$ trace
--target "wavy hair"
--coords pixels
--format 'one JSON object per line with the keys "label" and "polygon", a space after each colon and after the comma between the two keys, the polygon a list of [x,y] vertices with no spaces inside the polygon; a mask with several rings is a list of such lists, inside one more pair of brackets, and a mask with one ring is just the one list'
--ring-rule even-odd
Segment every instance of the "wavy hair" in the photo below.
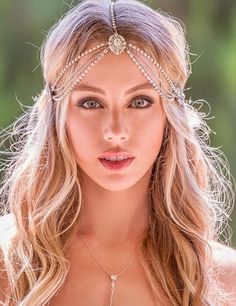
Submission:
{"label": "wavy hair", "polygon": [[[227,243],[230,230],[228,223],[234,197],[228,162],[220,150],[209,145],[209,136],[211,131],[206,122],[207,114],[200,111],[199,105],[203,100],[193,101],[189,98],[183,107],[173,103],[163,103],[167,123],[160,152],[154,162],[148,191],[151,209],[148,228],[139,246],[139,257],[155,297],[161,295],[164,305],[180,306],[227,305],[230,297],[220,286],[213,263],[211,241],[220,241],[223,232]],[[67,136],[65,125],[69,96],[59,103],[49,101],[43,91],[36,100],[14,123],[1,133],[2,145],[7,142],[11,144],[10,149],[2,151],[2,156],[6,156],[2,166],[3,177],[0,192],[1,215],[11,214],[13,222],[9,238],[2,246],[2,263],[8,279],[9,289],[5,305],[36,306],[46,305],[62,286],[69,270],[70,264],[66,257],[68,246],[78,227],[82,197],[79,168]],[[117,29],[120,34],[154,56],[163,66],[174,83],[183,89],[191,72],[189,47],[185,39],[185,29],[183,24],[175,18],[159,10],[155,10],[136,0],[118,0],[115,6]],[[73,58],[85,50],[91,41],[106,41],[112,32],[112,26],[110,12],[110,0],[86,0],[76,5],[57,22],[48,33],[41,49],[41,60],[45,82],[53,84],[59,71]],[[60,82],[66,82],[66,74]]]}

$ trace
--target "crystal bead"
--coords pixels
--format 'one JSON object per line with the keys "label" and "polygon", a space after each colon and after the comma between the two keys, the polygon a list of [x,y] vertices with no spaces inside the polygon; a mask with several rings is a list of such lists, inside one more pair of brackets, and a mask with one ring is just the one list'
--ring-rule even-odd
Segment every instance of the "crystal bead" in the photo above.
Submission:
{"label": "crystal bead", "polygon": [[112,280],[116,280],[117,279],[117,275],[111,275],[111,278]]}

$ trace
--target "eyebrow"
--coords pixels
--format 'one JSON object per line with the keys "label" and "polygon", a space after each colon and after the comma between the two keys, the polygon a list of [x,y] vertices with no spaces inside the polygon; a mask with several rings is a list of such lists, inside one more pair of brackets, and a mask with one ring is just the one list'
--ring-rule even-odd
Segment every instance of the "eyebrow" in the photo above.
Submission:
{"label": "eyebrow", "polygon": [[[97,87],[92,86],[84,84],[82,85],[78,85],[78,87],[74,90],[77,91],[89,91],[102,94],[105,95],[105,91]],[[153,86],[151,84],[145,83],[144,84],[140,84],[131,88],[126,91],[126,94],[129,94],[135,91],[143,89],[153,89]]]}

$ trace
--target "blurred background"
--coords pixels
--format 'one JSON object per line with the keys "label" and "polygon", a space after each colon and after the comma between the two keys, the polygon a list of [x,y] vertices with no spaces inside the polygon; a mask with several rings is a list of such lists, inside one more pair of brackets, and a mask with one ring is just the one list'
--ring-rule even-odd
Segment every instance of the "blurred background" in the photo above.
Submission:
{"label": "blurred background", "polygon": [[[215,117],[207,122],[213,131],[211,135],[211,145],[221,149],[229,161],[231,173],[236,178],[236,143],[235,139],[236,127],[236,0],[158,0],[145,0],[144,3],[168,13],[183,21],[186,27],[186,35],[190,48],[190,52],[196,55],[191,56],[193,74],[190,76],[187,86],[192,88],[185,94],[194,100],[202,98],[207,100],[211,106],[211,112],[209,117]],[[12,122],[23,112],[17,100],[25,105],[29,105],[33,103],[32,97],[41,92],[43,84],[39,59],[39,50],[46,33],[49,29],[76,1],[49,0],[0,0],[0,126],[1,130]],[[236,247],[236,209],[235,207],[231,217],[230,225],[233,229],[232,246]]]}

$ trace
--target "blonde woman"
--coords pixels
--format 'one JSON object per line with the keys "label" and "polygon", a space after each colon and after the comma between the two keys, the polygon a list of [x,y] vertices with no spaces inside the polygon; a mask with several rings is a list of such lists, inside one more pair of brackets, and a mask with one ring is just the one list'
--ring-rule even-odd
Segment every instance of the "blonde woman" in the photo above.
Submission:
{"label": "blonde woman", "polygon": [[14,140],[10,157],[3,166],[4,174],[1,190],[1,262],[0,299],[2,305],[39,306],[119,306],[236,305],[236,250],[220,243],[220,234],[226,226],[233,205],[233,188],[227,163],[220,157],[221,153],[208,145],[210,130],[204,120],[204,114],[197,109],[194,102],[185,98],[184,89],[191,70],[189,55],[183,28],[177,20],[163,13],[156,11],[136,0],[119,0],[114,3],[109,0],[88,0],[80,3],[68,12],[50,31],[40,52],[45,83],[45,88],[35,100],[35,104],[24,113],[7,133]]}

